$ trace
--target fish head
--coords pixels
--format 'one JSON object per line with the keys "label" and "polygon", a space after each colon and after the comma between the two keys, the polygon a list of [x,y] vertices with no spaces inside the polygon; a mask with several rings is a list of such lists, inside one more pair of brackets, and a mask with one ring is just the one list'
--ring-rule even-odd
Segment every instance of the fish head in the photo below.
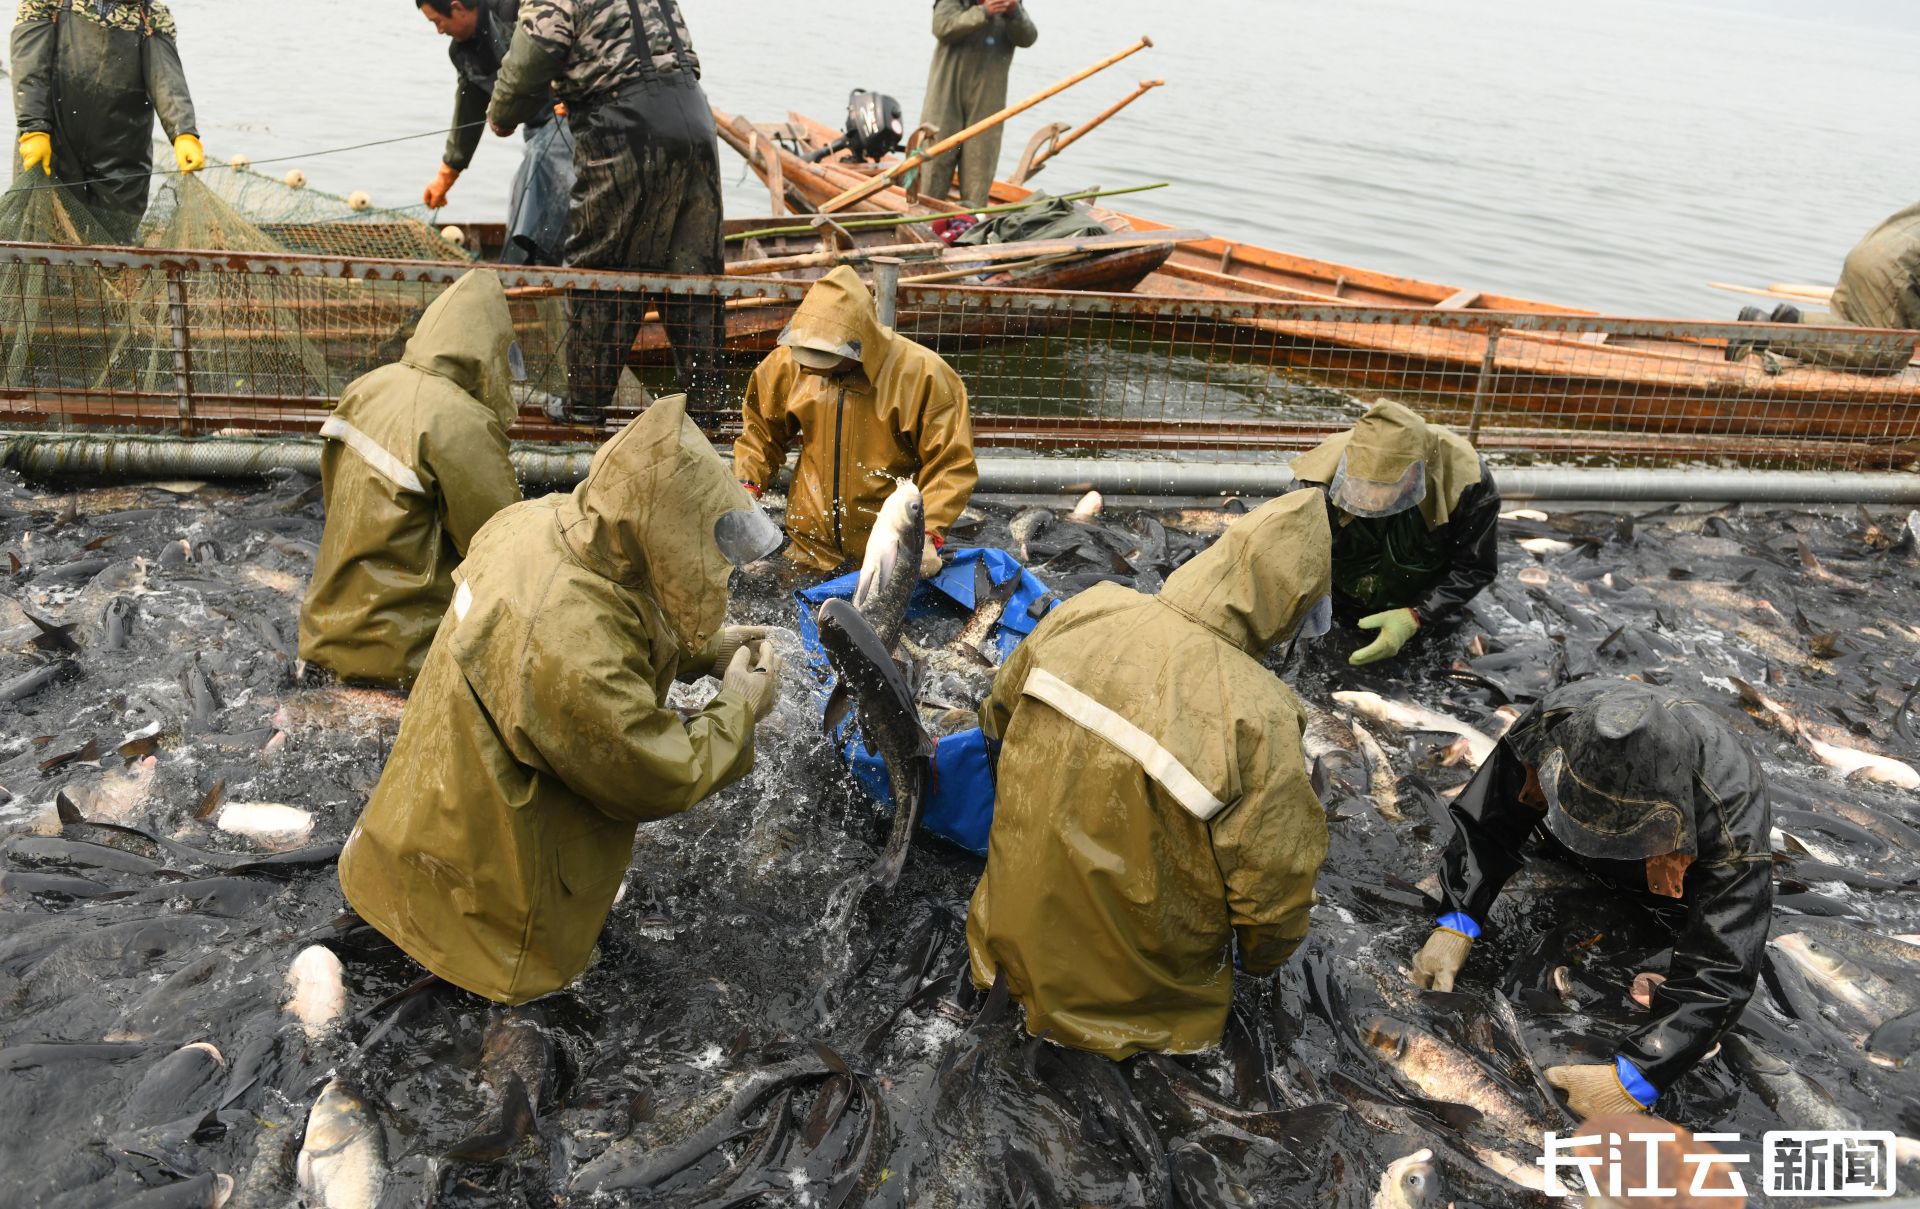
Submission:
{"label": "fish head", "polygon": [[371,1122],[363,1103],[337,1079],[329,1081],[309,1112],[301,1156],[302,1168],[308,1165],[310,1155],[323,1155],[340,1149],[370,1130]]}
{"label": "fish head", "polygon": [[1847,981],[1849,977],[1848,962],[1840,955],[1809,934],[1802,932],[1775,937],[1769,942],[1808,976],[1818,981],[1829,983]]}
{"label": "fish head", "polygon": [[1361,1033],[1363,1041],[1370,1047],[1389,1059],[1397,1058],[1404,1048],[1406,1037],[1404,1026],[1382,1017],[1375,1017],[1364,1026]]}
{"label": "fish head", "polygon": [[1424,1148],[1392,1161],[1382,1176],[1378,1194],[1373,1203],[1378,1209],[1445,1209],[1450,1203],[1449,1193],[1444,1175],[1435,1161],[1431,1149]]}
{"label": "fish head", "polygon": [[917,577],[925,536],[924,502],[920,491],[910,479],[902,478],[881,507],[870,535],[852,599],[856,608],[865,608],[903,575]]}

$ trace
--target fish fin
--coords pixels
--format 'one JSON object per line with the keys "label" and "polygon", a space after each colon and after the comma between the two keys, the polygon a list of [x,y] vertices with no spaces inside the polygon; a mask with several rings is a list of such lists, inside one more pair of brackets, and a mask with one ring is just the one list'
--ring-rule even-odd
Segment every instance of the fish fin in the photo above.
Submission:
{"label": "fish fin", "polygon": [[493,1129],[471,1135],[448,1150],[443,1157],[446,1161],[479,1163],[495,1163],[510,1153],[520,1140],[533,1134],[538,1126],[524,1082],[518,1074],[511,1074],[508,1081],[497,1126]]}
{"label": "fish fin", "polygon": [[194,817],[198,820],[203,820],[209,818],[221,804],[225,788],[225,778],[217,780],[204,797],[196,810]]}
{"label": "fish fin", "polygon": [[828,698],[823,715],[823,730],[830,737],[837,735],[853,705],[853,698],[843,681],[837,681]]}
{"label": "fish fin", "polygon": [[836,1073],[850,1077],[853,1073],[849,1064],[839,1052],[823,1041],[816,1040],[813,1044],[813,1048],[830,1070]]}
{"label": "fish fin", "polygon": [[56,808],[59,821],[64,825],[84,824],[88,821],[63,789],[56,794]]}

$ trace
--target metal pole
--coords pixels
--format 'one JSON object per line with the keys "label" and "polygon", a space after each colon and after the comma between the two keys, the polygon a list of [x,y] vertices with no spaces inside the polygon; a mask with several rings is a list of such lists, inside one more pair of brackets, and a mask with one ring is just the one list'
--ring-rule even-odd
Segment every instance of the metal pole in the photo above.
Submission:
{"label": "metal pole", "polygon": [[892,328],[896,325],[898,290],[904,259],[894,256],[878,256],[869,261],[874,271],[874,293],[879,322],[883,327]]}
{"label": "metal pole", "polygon": [[187,293],[183,269],[171,267],[166,270],[172,360],[178,404],[180,433],[184,436],[191,435],[193,426],[192,363]]}
{"label": "metal pole", "polygon": [[1467,440],[1471,443],[1478,441],[1481,415],[1490,391],[1492,380],[1496,370],[1496,354],[1501,330],[1495,328],[1487,334],[1486,345],[1480,367],[1469,422]]}
{"label": "metal pole", "polygon": [[[1576,500],[1627,503],[1662,502],[1920,505],[1920,474],[1903,473],[1494,467],[1502,497],[1511,500]],[[321,442],[311,438],[196,438],[74,435],[39,432],[0,432],[0,463],[31,476],[179,477],[254,477],[278,466],[317,474]],[[1228,496],[1263,500],[1298,487],[1284,461],[1222,462],[1100,458],[988,457],[978,459],[980,492],[1008,494],[1077,494],[1091,487],[1109,495]],[[585,476],[593,450],[520,442],[511,455],[524,482],[568,487]]]}

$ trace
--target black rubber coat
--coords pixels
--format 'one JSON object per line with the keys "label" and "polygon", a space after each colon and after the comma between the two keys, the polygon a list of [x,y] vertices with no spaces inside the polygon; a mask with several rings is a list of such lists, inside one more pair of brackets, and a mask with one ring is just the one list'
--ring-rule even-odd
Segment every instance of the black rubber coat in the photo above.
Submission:
{"label": "black rubber coat", "polygon": [[156,112],[169,142],[181,134],[198,134],[195,112],[165,6],[120,0],[107,22],[65,0],[23,4],[11,37],[17,131],[51,133],[53,177],[92,209],[110,237],[124,244],[132,240],[145,213],[153,164],[152,129]]}
{"label": "black rubber coat", "polygon": [[1328,498],[1329,518],[1334,532],[1333,551],[1335,600],[1343,613],[1366,614],[1409,606],[1416,610],[1424,627],[1447,619],[1495,580],[1498,568],[1498,517],[1502,499],[1483,459],[1480,480],[1465,488],[1446,523],[1430,531],[1415,508],[1392,517],[1374,519],[1358,517],[1341,526],[1339,512]]}
{"label": "black rubber coat", "polygon": [[[1773,892],[1770,855],[1771,810],[1763,771],[1746,745],[1707,705],[1690,703],[1679,711],[1694,739],[1694,805],[1699,851],[1685,878],[1672,963],[1667,981],[1654,991],[1651,1020],[1622,1042],[1620,1049],[1663,1094],[1737,1022],[1756,985],[1770,928]],[[1592,860],[1573,855],[1544,834],[1544,813],[1519,801],[1529,762],[1545,754],[1542,740],[1572,712],[1623,681],[1605,678],[1575,682],[1547,694],[1504,738],[1449,809],[1456,827],[1444,852],[1441,876],[1442,913],[1463,912],[1485,928],[1493,902],[1506,882],[1524,864],[1523,847],[1538,827],[1557,858],[1576,864],[1658,914],[1672,915],[1673,901],[1648,894],[1643,862]]]}

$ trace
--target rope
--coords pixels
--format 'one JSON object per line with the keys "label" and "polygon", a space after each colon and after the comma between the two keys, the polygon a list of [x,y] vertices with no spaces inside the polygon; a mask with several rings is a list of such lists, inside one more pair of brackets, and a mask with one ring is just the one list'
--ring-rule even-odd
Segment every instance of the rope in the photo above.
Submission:
{"label": "rope", "polygon": [[[482,120],[455,127],[447,127],[303,153],[297,153],[251,161],[255,165],[304,160],[430,137],[443,137],[455,129],[466,129],[487,124]],[[171,169],[156,169],[147,173],[132,173],[74,181],[51,178],[42,183],[21,185],[17,182],[13,187],[23,192],[57,189],[73,189],[97,183],[110,183],[136,179],[185,175],[178,167]],[[29,179],[23,173],[19,180]]]}

